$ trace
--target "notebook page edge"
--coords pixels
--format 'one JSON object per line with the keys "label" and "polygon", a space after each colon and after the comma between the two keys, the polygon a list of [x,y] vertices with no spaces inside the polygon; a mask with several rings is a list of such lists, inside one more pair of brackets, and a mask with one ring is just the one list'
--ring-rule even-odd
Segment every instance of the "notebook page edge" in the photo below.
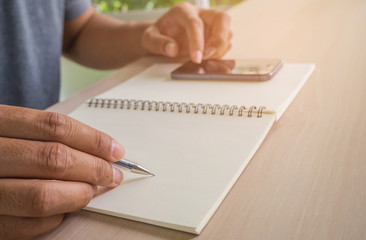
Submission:
{"label": "notebook page edge", "polygon": [[226,190],[220,196],[207,214],[203,219],[200,224],[196,229],[196,230],[199,234],[207,224],[212,217],[215,213],[230,191],[233,187],[242,173],[243,173],[245,169],[250,162],[257,151],[261,145],[276,121],[276,115],[270,114],[272,115],[265,115],[263,116],[268,116],[271,120],[264,131],[261,137],[257,142],[255,147],[253,148],[251,152],[243,162],[241,167],[238,169],[237,173],[233,177]]}

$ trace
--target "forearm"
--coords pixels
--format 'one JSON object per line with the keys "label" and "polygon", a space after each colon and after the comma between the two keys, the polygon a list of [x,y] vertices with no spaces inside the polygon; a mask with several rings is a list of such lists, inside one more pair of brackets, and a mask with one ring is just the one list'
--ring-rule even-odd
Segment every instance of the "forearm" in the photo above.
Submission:
{"label": "forearm", "polygon": [[92,68],[101,69],[111,69],[120,67],[146,54],[146,53],[141,44],[141,38],[146,28],[150,26],[153,22],[129,22],[123,21],[107,16],[100,14],[92,13],[90,17],[81,30],[64,49],[63,53],[67,57],[81,64]]}

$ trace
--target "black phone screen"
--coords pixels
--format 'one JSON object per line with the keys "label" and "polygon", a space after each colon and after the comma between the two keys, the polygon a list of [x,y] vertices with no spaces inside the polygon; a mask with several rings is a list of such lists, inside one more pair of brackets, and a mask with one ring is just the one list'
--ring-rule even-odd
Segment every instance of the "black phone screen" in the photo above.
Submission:
{"label": "black phone screen", "polygon": [[204,60],[201,64],[197,64],[192,62],[187,62],[172,72],[172,78],[179,79],[215,79],[232,80],[269,80],[277,71],[282,65],[282,61],[279,59],[250,59],[246,60]]}

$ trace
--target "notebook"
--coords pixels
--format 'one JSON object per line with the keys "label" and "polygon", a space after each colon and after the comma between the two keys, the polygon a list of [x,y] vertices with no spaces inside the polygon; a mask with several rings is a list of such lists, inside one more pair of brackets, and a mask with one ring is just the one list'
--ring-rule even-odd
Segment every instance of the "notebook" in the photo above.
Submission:
{"label": "notebook", "polygon": [[78,120],[107,133],[125,146],[127,159],[137,162],[154,173],[154,177],[138,175],[125,171],[125,179],[119,187],[112,189],[99,188],[98,192],[85,209],[92,211],[169,228],[192,233],[199,234],[221,203],[256,151],[275,122],[280,118],[315,68],[314,64],[284,64],[283,68],[269,81],[259,82],[189,80],[172,80],[169,73],[179,65],[175,64],[156,64],[122,84],[89,100],[69,115]]}

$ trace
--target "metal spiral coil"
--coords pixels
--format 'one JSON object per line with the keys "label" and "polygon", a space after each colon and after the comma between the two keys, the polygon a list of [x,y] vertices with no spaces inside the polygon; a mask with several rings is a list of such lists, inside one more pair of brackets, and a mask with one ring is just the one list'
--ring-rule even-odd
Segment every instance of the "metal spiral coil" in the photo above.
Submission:
{"label": "metal spiral coil", "polygon": [[213,115],[217,114],[221,115],[225,115],[227,113],[231,116],[235,115],[242,116],[246,113],[246,117],[252,117],[254,113],[260,119],[263,115],[263,111],[266,109],[263,105],[258,108],[256,106],[252,106],[248,108],[244,106],[231,105],[209,104],[204,104],[200,103],[196,104],[192,103],[186,103],[154,101],[142,100],[115,99],[99,98],[91,98],[87,103],[89,107],[111,108],[118,109],[126,109],[154,111],[159,111],[182,112],[190,113],[192,110],[195,114],[199,113],[206,114],[210,113]]}

